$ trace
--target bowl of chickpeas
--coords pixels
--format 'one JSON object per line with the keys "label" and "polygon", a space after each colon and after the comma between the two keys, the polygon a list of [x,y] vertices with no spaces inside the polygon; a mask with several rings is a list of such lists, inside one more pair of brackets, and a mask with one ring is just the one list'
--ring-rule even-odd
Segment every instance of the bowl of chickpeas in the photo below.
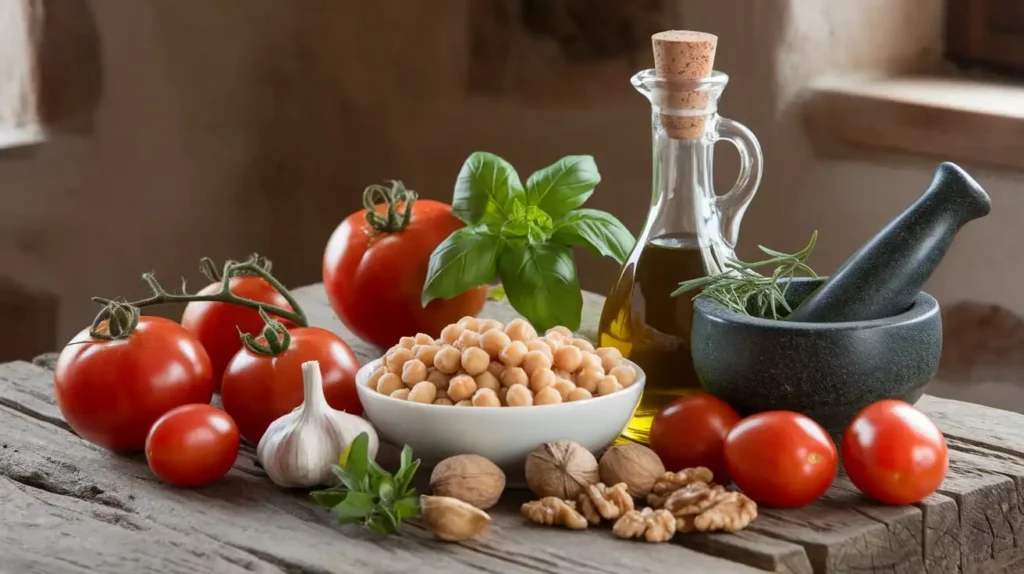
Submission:
{"label": "bowl of chickpeas", "polygon": [[569,439],[595,452],[606,448],[618,437],[637,406],[644,384],[644,372],[613,347],[599,348],[564,327],[556,327],[541,335],[526,321],[518,318],[506,324],[493,320],[466,317],[444,328],[437,339],[423,333],[403,338],[382,357],[363,366],[357,376],[357,388],[366,415],[383,439],[398,446],[407,445],[428,465],[457,454],[478,454],[520,475],[527,455],[541,443]]}

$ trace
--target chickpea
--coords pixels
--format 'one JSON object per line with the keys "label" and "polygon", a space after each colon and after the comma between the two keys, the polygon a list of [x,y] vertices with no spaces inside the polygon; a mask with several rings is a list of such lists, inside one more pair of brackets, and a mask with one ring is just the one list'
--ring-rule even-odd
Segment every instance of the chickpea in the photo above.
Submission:
{"label": "chickpea", "polygon": [[623,358],[621,353],[616,347],[604,347],[596,349],[595,353],[602,360],[602,366],[606,373],[621,363]]}
{"label": "chickpea", "polygon": [[568,380],[560,379],[554,383],[553,387],[561,396],[563,402],[568,401],[569,395],[572,391],[576,389],[576,385]]}
{"label": "chickpea", "polygon": [[471,401],[469,400],[463,400],[455,403],[454,406],[461,407],[472,407],[473,405]]}
{"label": "chickpea", "polygon": [[506,366],[513,367],[517,367],[521,365],[525,357],[529,351],[524,343],[520,341],[513,341],[501,351],[499,356],[501,360]]}
{"label": "chickpea", "polygon": [[404,364],[408,361],[414,358],[411,350],[403,347],[400,347],[389,352],[385,356],[385,363],[390,371],[395,374],[401,374]]}
{"label": "chickpea", "polygon": [[454,345],[457,349],[462,350],[475,347],[479,347],[480,343],[480,336],[477,332],[468,330],[463,331]]}
{"label": "chickpea", "polygon": [[388,372],[381,377],[376,390],[382,394],[390,396],[395,391],[406,388],[399,375],[391,372]]}
{"label": "chickpea", "polygon": [[469,347],[464,349],[461,355],[461,365],[468,375],[475,376],[487,372],[490,362],[490,357],[486,351],[478,347]]}
{"label": "chickpea", "polygon": [[528,385],[529,381],[529,378],[524,370],[519,367],[507,367],[502,373],[500,380],[503,386],[510,387],[516,384],[524,385]]}
{"label": "chickpea", "polygon": [[552,361],[550,356],[540,351],[529,351],[526,355],[521,366],[528,375],[532,375],[537,369],[546,369],[550,370],[552,366]]}
{"label": "chickpea", "polygon": [[446,374],[435,368],[430,368],[428,371],[427,380],[435,385],[439,391],[444,391],[448,389],[450,377]]}
{"label": "chickpea", "polygon": [[456,342],[464,330],[462,326],[458,324],[451,324],[442,329],[440,336],[442,342],[451,345]]}
{"label": "chickpea", "polygon": [[404,363],[401,377],[403,382],[410,387],[425,380],[427,376],[427,367],[423,362],[417,359],[413,359]]}
{"label": "chickpea", "polygon": [[434,339],[430,335],[423,333],[417,333],[415,336],[415,342],[420,345],[434,345],[435,343]]}
{"label": "chickpea", "polygon": [[411,337],[405,336],[407,337],[401,337],[399,342],[399,346],[404,348],[411,349],[416,343],[415,337]]}
{"label": "chickpea", "polygon": [[572,344],[581,350],[593,353],[595,349],[594,345],[589,341],[585,339],[581,338],[575,338],[572,340]]}
{"label": "chickpea", "polygon": [[577,374],[576,381],[577,387],[586,389],[593,394],[597,391],[598,382],[604,377],[603,371],[596,369],[585,369]]}
{"label": "chickpea", "polygon": [[557,335],[561,338],[568,342],[572,342],[574,335],[571,330],[564,326],[557,326],[551,328],[546,331],[546,336]]}
{"label": "chickpea", "polygon": [[451,399],[448,395],[447,390],[442,390],[438,389],[437,392],[435,400],[436,403],[436,399]]}
{"label": "chickpea", "polygon": [[504,332],[504,325],[499,321],[491,319],[481,321],[479,327],[478,332],[482,334],[488,331],[495,330],[499,331]]}
{"label": "chickpea", "polygon": [[480,319],[470,316],[465,316],[456,323],[460,326],[465,330],[479,332],[480,326]]}
{"label": "chickpea", "polygon": [[378,384],[381,377],[385,374],[389,372],[387,366],[382,366],[375,370],[371,375],[368,380],[368,387],[373,390],[377,390]]}
{"label": "chickpea", "polygon": [[583,352],[577,347],[570,345],[564,345],[555,351],[553,363],[555,368],[564,370],[570,372],[575,372],[581,365],[583,358]]}
{"label": "chickpea", "polygon": [[495,391],[491,389],[479,389],[473,396],[472,401],[472,405],[476,407],[500,407],[501,403]]}
{"label": "chickpea", "polygon": [[509,407],[514,407],[533,406],[534,398],[532,392],[522,385],[516,385],[509,387],[506,396],[506,402]]}
{"label": "chickpea", "polygon": [[449,375],[457,373],[460,367],[461,359],[461,354],[460,350],[450,346],[447,346],[440,349],[435,356],[433,364],[441,372]]}
{"label": "chickpea", "polygon": [[546,387],[534,396],[534,405],[541,405],[558,404],[562,403],[562,398],[558,391],[553,387]]}
{"label": "chickpea", "polygon": [[391,393],[389,396],[401,400],[408,400],[411,391],[407,388],[402,388]]}
{"label": "chickpea", "polygon": [[497,395],[502,406],[507,406],[507,395],[509,388],[502,386],[497,390]]}
{"label": "chickpea", "polygon": [[502,373],[505,369],[505,365],[499,361],[492,361],[488,367],[488,371],[500,379]]}
{"label": "chickpea", "polygon": [[532,391],[536,393],[543,389],[555,384],[557,380],[554,374],[554,372],[547,368],[539,368],[530,375],[530,381],[529,386]]}
{"label": "chickpea", "polygon": [[554,337],[545,337],[538,340],[546,345],[550,349],[552,356],[564,343],[556,336]]}
{"label": "chickpea", "polygon": [[454,404],[450,399],[446,398],[439,398],[435,400],[433,404],[438,405],[442,405],[451,406]]}
{"label": "chickpea", "polygon": [[609,375],[615,377],[620,385],[625,388],[633,384],[637,378],[637,374],[635,370],[632,366],[624,364],[620,364],[609,371]]}
{"label": "chickpea", "polygon": [[579,369],[582,370],[599,370],[603,373],[604,371],[600,357],[594,353],[583,351],[582,353],[582,357]]}
{"label": "chickpea", "polygon": [[408,400],[425,404],[431,404],[437,399],[437,389],[435,385],[427,381],[423,381],[414,385],[408,395]]}
{"label": "chickpea", "polygon": [[557,378],[565,380],[569,382],[575,382],[576,375],[572,372],[556,368],[552,368]]}
{"label": "chickpea", "polygon": [[536,338],[537,334],[535,330],[529,322],[521,318],[517,318],[507,324],[505,328],[505,333],[514,341],[527,341]]}
{"label": "chickpea", "polygon": [[480,346],[493,358],[498,358],[502,350],[506,348],[511,342],[510,338],[501,330],[493,329],[485,332],[480,339]]}
{"label": "chickpea", "polygon": [[534,339],[525,343],[528,350],[531,351],[537,351],[542,352],[550,358],[553,358],[553,350],[550,344],[546,340],[540,339]]}
{"label": "chickpea", "polygon": [[577,387],[570,392],[568,397],[568,401],[571,402],[591,399],[593,396],[591,392],[583,388]]}
{"label": "chickpea", "polygon": [[485,371],[475,377],[476,384],[478,389],[483,388],[489,388],[497,392],[502,386],[500,380],[489,372]]}
{"label": "chickpea", "polygon": [[622,385],[618,381],[615,377],[609,375],[601,378],[597,384],[597,395],[602,396],[607,395],[623,389]]}
{"label": "chickpea", "polygon": [[467,375],[458,375],[450,380],[448,391],[448,395],[453,401],[457,402],[471,398],[477,390],[476,382],[473,378]]}
{"label": "chickpea", "polygon": [[434,359],[440,348],[439,346],[432,344],[427,344],[425,345],[419,345],[417,349],[414,352],[415,358],[428,365],[433,365]]}

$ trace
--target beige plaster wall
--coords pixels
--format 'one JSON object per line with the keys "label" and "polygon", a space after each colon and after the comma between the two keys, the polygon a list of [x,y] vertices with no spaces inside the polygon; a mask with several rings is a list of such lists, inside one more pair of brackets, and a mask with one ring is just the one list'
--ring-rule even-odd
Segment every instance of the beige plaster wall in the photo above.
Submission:
{"label": "beige plaster wall", "polygon": [[[260,0],[220,0],[199,5],[171,0],[91,0],[102,42],[104,92],[91,137],[58,139],[31,151],[0,152],[0,177],[6,202],[0,213],[0,268],[61,297],[60,334],[67,338],[95,312],[88,295],[142,295],[136,274],[153,268],[172,286],[181,273],[193,277],[198,256],[241,256],[255,249],[272,256],[283,278],[292,283],[317,281],[322,245],[338,220],[357,207],[363,186],[387,178],[400,178],[424,196],[446,199],[462,161],[472,150],[489,150],[510,159],[525,174],[571,152],[595,154],[605,180],[590,205],[616,213],[637,232],[649,200],[650,157],[647,103],[628,86],[630,72],[650,64],[649,54],[583,68],[574,76],[563,75],[548,57],[516,62],[517,85],[529,81],[529,66],[553,66],[534,75],[539,98],[470,93],[470,0],[348,2]],[[744,256],[759,242],[781,249],[798,249],[815,228],[821,232],[815,267],[827,273],[924,189],[938,161],[900,156],[874,156],[868,162],[818,159],[797,120],[803,87],[820,74],[877,67],[913,67],[937,57],[941,0],[914,0],[901,10],[884,0],[827,3],[816,0],[679,0],[669,3],[658,21],[663,29],[682,27],[712,31],[722,37],[716,66],[732,75],[720,112],[749,126],[761,137],[766,157],[765,184],[748,213],[741,240]],[[996,208],[990,217],[967,228],[929,287],[945,303],[968,297],[998,303],[1024,314],[1015,281],[1024,278],[1017,220],[1024,211],[1023,176],[967,167],[991,191]],[[582,253],[578,257],[585,288],[606,289],[615,266]],[[719,182],[723,190],[730,181],[734,153],[723,146]],[[896,36],[913,39],[895,47],[885,44]],[[888,17],[872,17],[888,5]]]}

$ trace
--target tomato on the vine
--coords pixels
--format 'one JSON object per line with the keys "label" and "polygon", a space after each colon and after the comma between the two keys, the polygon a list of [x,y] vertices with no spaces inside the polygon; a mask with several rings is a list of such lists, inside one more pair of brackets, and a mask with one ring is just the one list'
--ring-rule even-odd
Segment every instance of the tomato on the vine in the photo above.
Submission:
{"label": "tomato on the vine", "polygon": [[111,308],[110,317],[78,333],[62,351],[56,364],[54,378],[56,402],[64,418],[77,434],[90,442],[112,450],[129,452],[143,450],[150,427],[169,410],[189,403],[209,403],[215,389],[209,357],[200,342],[189,332],[173,321],[160,317],[138,316],[138,310],[119,305]]}
{"label": "tomato on the vine", "polygon": [[[265,325],[257,310],[231,303],[215,301],[192,301],[186,306],[181,321],[182,326],[195,335],[206,349],[211,361],[215,381],[219,387],[221,377],[228,363],[242,347],[239,333],[259,334]],[[292,310],[284,296],[260,276],[253,275],[242,275],[229,278],[230,292],[237,296],[288,310]],[[217,294],[222,288],[222,282],[216,281],[199,291],[196,295],[203,296]]]}
{"label": "tomato on the vine", "polygon": [[728,482],[728,475],[723,454],[724,439],[734,425],[740,421],[740,415],[727,403],[707,393],[696,393],[673,401],[656,414],[650,427],[650,446],[661,459],[667,470],[674,471],[700,466],[708,467],[719,482]]}
{"label": "tomato on the vine", "polygon": [[[225,410],[233,417],[243,437],[254,444],[258,443],[271,423],[303,403],[302,363],[315,360],[319,362],[322,375],[324,395],[332,408],[356,415],[362,414],[362,406],[355,387],[355,377],[359,367],[358,360],[346,343],[332,332],[316,327],[295,328],[285,331],[270,326],[264,336],[248,341],[229,363],[222,378],[221,398]],[[269,333],[273,340],[266,340]]]}
{"label": "tomato on the vine", "polygon": [[145,453],[150,469],[164,481],[177,486],[191,487],[205,485],[220,479],[230,471],[238,455],[240,443],[239,431],[231,417],[222,410],[207,404],[190,404],[175,408],[163,415],[153,426],[148,435],[145,446]]}
{"label": "tomato on the vine", "polygon": [[[449,204],[419,198],[396,181],[391,189],[375,186],[368,187],[364,195],[364,204],[373,208],[360,210],[346,218],[333,233],[325,249],[322,268],[323,280],[330,304],[341,321],[357,336],[380,347],[387,347],[397,343],[400,338],[421,332],[437,337],[443,328],[465,316],[474,316],[482,309],[486,295],[486,286],[475,288],[450,299],[436,299],[422,306],[422,294],[431,255],[435,248],[453,232],[463,227],[464,223],[455,216]],[[377,196],[383,196],[384,204],[374,205]]]}
{"label": "tomato on the vine", "polygon": [[740,421],[726,437],[724,452],[729,473],[735,483],[755,502],[768,506],[784,508],[801,506],[814,501],[826,492],[835,478],[838,468],[838,458],[836,446],[824,429],[809,417],[791,411],[769,411],[750,416]]}
{"label": "tomato on the vine", "polygon": [[884,503],[901,505],[918,502],[936,491],[943,481],[948,470],[948,448],[943,434],[927,416],[906,402],[895,400],[883,400],[870,405],[858,413],[845,430],[842,443],[843,465],[851,481],[863,493]]}

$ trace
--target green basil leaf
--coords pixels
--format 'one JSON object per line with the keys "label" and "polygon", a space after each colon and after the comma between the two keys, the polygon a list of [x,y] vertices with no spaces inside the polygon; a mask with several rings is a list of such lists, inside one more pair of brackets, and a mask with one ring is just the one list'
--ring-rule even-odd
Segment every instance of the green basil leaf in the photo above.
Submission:
{"label": "green basil leaf", "polygon": [[348,453],[343,464],[344,469],[358,482],[363,483],[367,477],[368,459],[368,446],[369,438],[367,433],[360,433],[352,442],[347,449]]}
{"label": "green basil leaf", "polygon": [[495,278],[497,258],[502,246],[501,238],[482,227],[465,227],[454,232],[438,246],[431,255],[421,299],[424,307],[433,299],[441,298],[445,299],[455,297],[468,290],[490,282]]}
{"label": "green basil leaf", "polygon": [[333,508],[332,511],[339,520],[349,520],[353,519],[364,518],[372,513],[375,506],[373,498],[371,494],[360,492],[351,492],[343,502]]}
{"label": "green basil leaf", "polygon": [[552,241],[567,245],[577,245],[586,247],[598,256],[608,256],[614,258],[618,263],[623,264],[635,245],[635,239],[626,227],[615,217],[605,212],[592,209],[579,209],[569,213],[555,223]]}
{"label": "green basil leaf", "polygon": [[360,481],[353,476],[344,468],[340,466],[333,466],[332,471],[335,476],[344,487],[350,490],[358,490],[361,488]]}
{"label": "green basil leaf", "polygon": [[575,265],[570,246],[550,244],[509,244],[500,254],[498,268],[510,304],[541,332],[555,326],[563,325],[572,330],[579,329],[582,307],[582,298]]}
{"label": "green basil leaf", "polygon": [[455,185],[452,203],[453,213],[468,224],[487,223],[500,223],[511,217],[514,198],[525,202],[525,194],[517,172],[507,161],[493,154],[482,152],[474,152],[466,160],[459,174]]}
{"label": "green basil leaf", "polygon": [[419,497],[411,496],[396,501],[394,505],[396,515],[399,520],[403,520],[416,517],[420,514]]}
{"label": "green basil leaf", "polygon": [[529,235],[531,228],[529,222],[524,219],[510,219],[502,225],[500,234],[502,238],[509,239],[514,239],[526,237]]}
{"label": "green basil leaf", "polygon": [[572,155],[563,158],[557,162],[532,174],[526,183],[526,194],[530,205],[539,207],[556,219],[581,206],[585,203],[601,180],[594,158],[588,155]]}
{"label": "green basil leaf", "polygon": [[318,505],[328,508],[333,508],[344,501],[348,495],[350,491],[339,489],[325,489],[327,490],[314,491],[310,493],[311,496]]}

